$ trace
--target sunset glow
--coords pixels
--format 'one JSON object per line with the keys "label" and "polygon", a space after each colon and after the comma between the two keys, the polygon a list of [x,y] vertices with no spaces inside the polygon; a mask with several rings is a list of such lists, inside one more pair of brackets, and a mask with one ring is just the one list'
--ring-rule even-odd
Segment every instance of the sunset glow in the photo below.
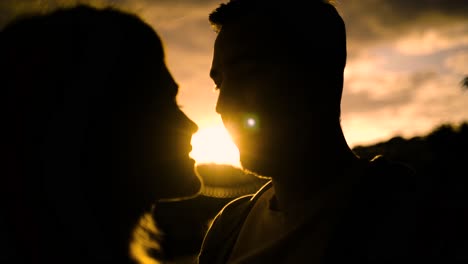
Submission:
{"label": "sunset glow", "polygon": [[201,128],[197,133],[192,136],[192,145],[193,149],[189,156],[196,160],[197,164],[208,163],[229,164],[240,168],[239,156],[239,152],[225,128],[221,125],[211,127]]}
{"label": "sunset glow", "polygon": [[[341,123],[350,146],[380,142],[395,136],[411,137],[424,135],[441,124],[458,124],[468,120],[467,100],[468,96],[466,85],[461,87],[460,83],[466,81],[468,70],[468,30],[466,1],[412,1],[363,0],[359,1],[334,1],[346,24],[347,48],[347,59],[341,108]],[[209,76],[216,34],[208,22],[208,14],[223,1],[217,0],[190,1],[132,0],[0,0],[0,27],[17,15],[34,11],[45,12],[63,6],[87,3],[96,7],[112,6],[137,14],[155,29],[164,44],[167,66],[179,86],[177,100],[185,112],[199,127],[199,132],[194,135],[192,142],[193,149],[191,156],[199,163],[215,163],[239,165],[238,150],[229,137],[215,108],[219,90],[213,90],[214,83]],[[244,117],[244,128],[254,132],[264,124],[253,112]],[[285,89],[285,95],[296,90]]]}

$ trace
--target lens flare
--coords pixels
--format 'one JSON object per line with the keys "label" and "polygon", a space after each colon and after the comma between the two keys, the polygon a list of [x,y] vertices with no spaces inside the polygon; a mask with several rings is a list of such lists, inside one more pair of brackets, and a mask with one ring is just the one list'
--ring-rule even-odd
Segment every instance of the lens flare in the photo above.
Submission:
{"label": "lens flare", "polygon": [[255,131],[259,129],[260,128],[259,119],[257,116],[257,115],[250,113],[246,114],[245,114],[243,119],[244,127],[244,128]]}
{"label": "lens flare", "polygon": [[257,124],[256,123],[255,119],[251,118],[248,118],[247,121],[247,126],[252,127],[253,127]]}

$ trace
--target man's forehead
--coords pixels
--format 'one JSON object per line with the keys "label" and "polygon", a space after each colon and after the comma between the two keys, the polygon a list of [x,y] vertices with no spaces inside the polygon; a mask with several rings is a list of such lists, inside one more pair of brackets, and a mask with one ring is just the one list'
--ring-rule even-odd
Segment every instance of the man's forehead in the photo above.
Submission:
{"label": "man's forehead", "polygon": [[274,47],[277,45],[274,34],[269,30],[255,31],[254,26],[244,25],[240,23],[238,24],[231,24],[222,28],[217,37],[215,43],[215,49],[214,58],[215,62],[226,64],[234,63],[238,60],[251,60],[267,58],[273,55],[272,52],[277,52],[280,50]]}

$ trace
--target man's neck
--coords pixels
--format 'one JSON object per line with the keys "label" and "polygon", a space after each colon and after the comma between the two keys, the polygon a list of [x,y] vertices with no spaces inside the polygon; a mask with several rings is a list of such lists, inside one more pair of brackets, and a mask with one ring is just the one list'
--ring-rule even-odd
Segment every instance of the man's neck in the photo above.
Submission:
{"label": "man's neck", "polygon": [[275,191],[275,196],[277,200],[277,205],[279,210],[285,211],[298,205],[315,199],[337,184],[341,183],[345,184],[349,177],[347,177],[351,169],[357,167],[361,162],[357,156],[348,148],[344,148],[340,151],[337,150],[332,153],[322,152],[314,157],[310,157],[310,161],[302,166],[296,164],[295,166],[284,171],[280,174],[272,176],[273,187]]}

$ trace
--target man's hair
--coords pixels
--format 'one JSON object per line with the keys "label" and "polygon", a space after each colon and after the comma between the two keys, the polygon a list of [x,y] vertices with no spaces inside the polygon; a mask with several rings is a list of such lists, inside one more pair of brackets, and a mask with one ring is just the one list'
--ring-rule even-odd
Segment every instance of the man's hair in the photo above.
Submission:
{"label": "man's hair", "polygon": [[[285,7],[285,5],[281,5],[278,0],[267,1],[269,0],[230,0],[229,2],[220,4],[219,7],[212,11],[209,15],[209,20],[215,31],[219,32],[224,24],[226,24],[242,16],[262,10],[268,10],[275,6],[280,7]],[[319,3],[332,5],[333,1],[329,0],[314,0],[316,1],[311,3]]]}
{"label": "man's hair", "polygon": [[[338,12],[332,0],[293,1],[287,2],[276,0],[230,0],[229,2],[221,4],[209,14],[209,21],[214,30],[217,32],[221,31],[222,27],[236,21],[242,17],[255,16],[260,20],[271,19],[277,25],[283,24],[282,30],[286,26],[291,33],[306,38],[312,37],[314,46],[321,47],[328,47],[335,55],[337,60],[336,63],[344,68],[346,61],[346,33],[344,21]],[[314,35],[320,37],[321,40],[314,39]],[[307,6],[301,4],[307,2]],[[286,34],[288,32],[281,32]]]}

